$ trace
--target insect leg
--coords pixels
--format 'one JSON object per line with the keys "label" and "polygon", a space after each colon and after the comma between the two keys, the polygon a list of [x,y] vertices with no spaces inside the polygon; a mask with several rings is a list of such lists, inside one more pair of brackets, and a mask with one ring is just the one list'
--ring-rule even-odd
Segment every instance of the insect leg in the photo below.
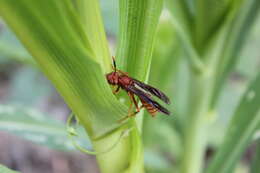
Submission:
{"label": "insect leg", "polygon": [[117,94],[119,91],[120,90],[120,86],[117,86],[117,89],[113,91],[113,94]]}
{"label": "insect leg", "polygon": [[134,104],[138,112],[140,111],[140,107],[139,109],[138,104],[133,94],[129,92],[128,93],[128,94],[131,100]]}
{"label": "insect leg", "polygon": [[135,112],[131,115],[129,116],[134,116],[138,113],[139,113],[142,108],[144,108],[144,105],[139,106],[141,107],[137,107],[137,111]]}
{"label": "insect leg", "polygon": [[127,117],[129,117],[130,114],[131,116],[131,111],[133,103],[134,102],[130,102],[130,105],[128,111]]}
{"label": "insect leg", "polygon": [[143,103],[139,108],[138,105],[138,104],[133,94],[129,92],[128,93],[129,97],[130,97],[132,102],[135,104],[136,110],[135,112],[129,115],[128,113],[128,117],[130,117],[134,116],[138,113],[139,113],[142,108],[144,108],[144,107]]}
{"label": "insect leg", "polygon": [[[130,105],[129,107],[127,116],[124,117],[118,121],[120,123],[129,118],[136,115],[140,110],[142,108],[139,108],[137,103],[135,99],[133,94],[129,92],[128,93],[128,94],[131,100]],[[133,103],[135,104],[137,111],[133,113],[131,113],[131,111]]]}
{"label": "insect leg", "polygon": [[127,92],[131,100],[130,107],[128,112],[128,116],[129,118],[131,114],[130,114],[132,106],[132,103],[134,103],[137,109],[138,107],[138,106],[133,94],[129,92]]}

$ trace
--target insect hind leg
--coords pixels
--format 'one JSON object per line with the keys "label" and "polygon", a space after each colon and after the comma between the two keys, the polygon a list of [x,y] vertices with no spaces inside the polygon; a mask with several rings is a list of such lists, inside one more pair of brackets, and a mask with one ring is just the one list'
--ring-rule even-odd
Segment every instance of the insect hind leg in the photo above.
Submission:
{"label": "insect hind leg", "polygon": [[129,111],[128,110],[128,115],[117,121],[120,123],[128,119],[129,118],[133,117],[138,113],[139,113],[142,108],[144,108],[143,104],[142,106],[138,107],[137,111],[136,111],[132,113]]}
{"label": "insect hind leg", "polygon": [[[144,106],[145,105],[140,105],[142,106],[138,107],[138,104],[134,96],[131,92],[128,92],[128,94],[131,100],[130,106],[129,107],[127,116],[124,117],[118,121],[120,123],[129,118],[134,117],[137,113],[141,112],[140,111]],[[133,102],[136,108],[136,111],[132,113],[131,112],[132,106]]]}

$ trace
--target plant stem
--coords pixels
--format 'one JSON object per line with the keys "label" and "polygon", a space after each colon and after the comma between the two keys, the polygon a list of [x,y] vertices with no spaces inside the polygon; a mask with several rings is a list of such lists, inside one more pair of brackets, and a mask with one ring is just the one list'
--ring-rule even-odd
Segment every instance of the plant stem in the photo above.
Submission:
{"label": "plant stem", "polygon": [[[110,151],[104,154],[97,155],[97,160],[100,170],[100,172],[105,173],[111,173],[111,172],[115,173],[119,173],[123,171],[127,165],[129,160],[127,156],[128,155],[130,154],[129,147],[129,136],[127,136],[120,140],[118,144]],[[123,129],[117,132],[113,133],[107,137],[104,138],[93,142],[93,145],[96,151],[102,151],[106,147],[112,146],[117,140],[120,136],[121,132],[122,134]]]}
{"label": "plant stem", "polygon": [[[118,140],[122,134],[124,134],[120,141],[115,146],[112,150],[108,152],[103,154],[97,155],[98,164],[100,168],[100,172],[105,173],[142,173],[144,172],[143,165],[143,153],[142,146],[141,137],[136,124],[135,120],[132,119],[128,121],[127,128],[122,128],[110,134],[110,135],[98,140],[94,140],[93,145],[97,152],[102,151],[107,147],[113,146]],[[128,133],[124,132],[128,131]]]}
{"label": "plant stem", "polygon": [[206,115],[208,110],[209,102],[210,97],[212,89],[212,84],[213,82],[209,75],[208,76],[206,71],[202,73],[191,72],[191,76],[189,89],[190,95],[188,106],[187,115],[187,119],[185,123],[184,138],[184,149],[181,168],[181,173],[199,173],[201,170],[203,162],[203,156],[206,143],[206,137],[205,139],[206,131],[205,129],[206,125]]}

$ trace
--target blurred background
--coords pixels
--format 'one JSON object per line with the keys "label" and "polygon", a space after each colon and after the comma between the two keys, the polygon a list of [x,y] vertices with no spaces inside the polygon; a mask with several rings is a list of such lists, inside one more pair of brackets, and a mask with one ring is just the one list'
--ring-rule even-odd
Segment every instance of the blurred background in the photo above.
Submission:
{"label": "blurred background", "polygon": [[[10,168],[26,173],[98,173],[95,157],[86,155],[74,150],[67,138],[64,124],[70,111],[62,99],[49,82],[38,69],[32,58],[26,51],[1,19],[0,21],[0,131],[0,164],[6,165]],[[220,116],[211,128],[211,131],[213,135],[209,136],[209,143],[206,158],[210,158],[221,141],[224,131],[229,119],[243,92],[248,81],[253,78],[260,67],[260,56],[259,52],[260,40],[260,17],[259,15],[257,21],[251,30],[247,38],[247,42],[245,47],[240,54],[240,60],[231,74],[222,94],[218,106],[218,111]],[[153,133],[149,130],[151,126],[150,118],[145,117],[146,124],[145,129],[144,141],[145,147],[145,161],[148,172],[155,172],[159,170],[171,167],[170,163],[175,162],[174,157],[166,152],[171,149],[176,154],[181,146],[178,142],[178,134],[174,136],[171,129],[166,125],[161,128],[159,132]],[[111,51],[114,52],[116,36],[118,32],[118,12],[117,1],[109,1],[102,0],[101,5],[104,22],[111,47]],[[248,148],[241,159],[238,172],[243,173],[248,172],[248,164],[252,158],[256,146],[252,144]],[[161,44],[156,44],[154,56],[164,56],[164,52],[171,52],[163,49]],[[46,136],[41,136],[40,133],[48,133],[54,126],[58,131],[46,140]],[[158,27],[165,27],[165,19],[167,22],[167,12],[164,11],[161,19],[163,24]],[[155,139],[169,142],[157,144],[153,143]],[[34,135],[25,132],[31,129],[37,129]],[[22,122],[32,122],[32,125],[24,127]],[[160,33],[156,37],[163,37],[170,33]],[[8,116],[5,121],[1,121],[1,117]],[[44,121],[48,121],[49,125],[44,125]],[[171,133],[171,138],[167,138],[169,133]],[[31,119],[25,116],[23,115],[30,115]],[[160,118],[153,122],[160,121]],[[23,129],[22,133],[19,129]],[[153,85],[153,78],[151,82]],[[154,83],[155,86],[159,84]],[[157,50],[163,50],[163,52]]]}

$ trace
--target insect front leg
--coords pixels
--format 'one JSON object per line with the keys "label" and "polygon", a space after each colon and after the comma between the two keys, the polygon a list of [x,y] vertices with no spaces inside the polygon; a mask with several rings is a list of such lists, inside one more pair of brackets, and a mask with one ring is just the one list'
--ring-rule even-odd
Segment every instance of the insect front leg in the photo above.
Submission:
{"label": "insect front leg", "polygon": [[117,89],[113,91],[113,94],[117,94],[120,90],[120,86],[117,86]]}

